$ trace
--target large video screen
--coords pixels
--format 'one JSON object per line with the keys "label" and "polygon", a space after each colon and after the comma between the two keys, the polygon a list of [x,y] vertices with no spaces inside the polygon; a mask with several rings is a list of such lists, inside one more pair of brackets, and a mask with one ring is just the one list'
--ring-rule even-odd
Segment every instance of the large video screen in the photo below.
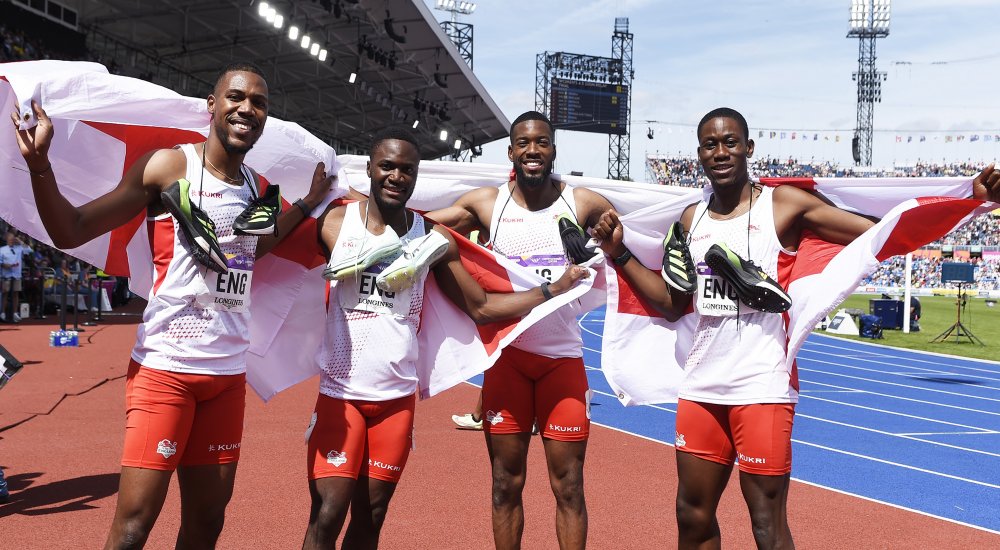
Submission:
{"label": "large video screen", "polygon": [[556,129],[620,135],[627,133],[628,93],[628,85],[589,82],[556,78],[551,80],[550,101],[550,119]]}

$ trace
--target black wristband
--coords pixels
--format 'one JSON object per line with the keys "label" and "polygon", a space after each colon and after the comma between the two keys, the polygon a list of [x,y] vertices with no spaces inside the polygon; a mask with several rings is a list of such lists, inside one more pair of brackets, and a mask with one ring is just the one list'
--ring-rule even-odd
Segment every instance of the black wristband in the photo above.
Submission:
{"label": "black wristband", "polygon": [[553,295],[549,288],[550,284],[549,282],[545,282],[540,285],[540,289],[546,301],[552,299]]}
{"label": "black wristband", "polygon": [[32,170],[29,166],[28,170],[31,175],[40,176],[41,176],[47,173],[52,170],[52,169],[51,162],[46,168],[41,171],[36,171]]}
{"label": "black wristband", "polygon": [[613,263],[618,266],[624,266],[629,260],[633,258],[631,251],[626,248],[626,251],[621,255],[617,257],[613,258]]}
{"label": "black wristband", "polygon": [[304,217],[309,217],[311,213],[312,209],[306,204],[304,200],[300,198],[300,199],[296,200],[293,204],[299,208],[303,214]]}

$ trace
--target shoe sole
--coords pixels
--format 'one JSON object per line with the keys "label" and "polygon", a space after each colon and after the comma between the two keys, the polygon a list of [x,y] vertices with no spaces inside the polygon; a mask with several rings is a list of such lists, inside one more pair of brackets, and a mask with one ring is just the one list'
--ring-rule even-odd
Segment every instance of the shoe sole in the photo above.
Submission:
{"label": "shoe sole", "polygon": [[791,299],[784,290],[768,281],[751,277],[741,269],[736,269],[732,264],[730,259],[724,250],[714,246],[706,253],[705,261],[712,271],[720,275],[727,281],[734,285],[738,297],[751,308],[768,313],[783,313],[791,307]]}
{"label": "shoe sole", "polygon": [[390,271],[391,266],[376,278],[376,284],[381,290],[389,292],[397,292],[412,286],[422,270],[413,266],[429,266],[442,257],[447,250],[449,245],[448,241],[442,241],[442,243],[427,252],[426,256],[413,258],[402,267]]}
{"label": "shoe sole", "polygon": [[[178,222],[180,228],[187,239],[199,248],[195,251],[192,251],[193,255],[201,254],[203,258],[207,258],[210,262],[199,262],[206,267],[220,273],[226,273],[228,270],[228,262],[223,258],[219,258],[212,248],[208,241],[199,235],[194,234],[194,232],[184,220],[182,204],[178,203],[172,195],[166,192],[161,193],[161,200],[167,204],[168,209]],[[183,214],[179,217],[177,213]]]}
{"label": "shoe sole", "polygon": [[260,228],[238,228],[234,222],[233,228],[234,232],[241,235],[260,236],[270,236],[272,235],[277,236],[277,225],[275,224],[268,227]]}
{"label": "shoe sole", "polygon": [[342,280],[355,275],[376,264],[387,257],[399,251],[400,246],[396,243],[395,245],[375,250],[370,254],[365,256],[361,262],[357,262],[357,258],[354,259],[353,263],[346,264],[341,264],[335,267],[328,266],[323,273],[324,279],[331,281]]}
{"label": "shoe sole", "polygon": [[[694,281],[690,281],[685,284],[677,283],[667,270],[668,265],[673,269],[683,269],[673,264],[673,258],[670,253],[674,248],[673,245],[669,247],[665,246],[661,271],[661,276],[668,285],[683,293],[690,294],[695,291],[696,285]],[[680,222],[676,222],[671,227],[670,232],[665,240],[670,241],[675,239],[674,234]]]}
{"label": "shoe sole", "polygon": [[[267,227],[253,226],[254,222],[252,219],[246,222],[241,221],[243,214],[237,217],[232,226],[235,233],[243,235],[261,236],[278,235],[277,217],[281,214],[280,203],[280,190],[272,195],[267,195],[261,198],[266,199],[270,196],[274,198],[277,202],[266,200],[274,209],[274,213],[263,217],[271,221]],[[268,190],[274,189],[278,189],[277,185],[268,187]],[[261,217],[259,213],[256,217]]]}

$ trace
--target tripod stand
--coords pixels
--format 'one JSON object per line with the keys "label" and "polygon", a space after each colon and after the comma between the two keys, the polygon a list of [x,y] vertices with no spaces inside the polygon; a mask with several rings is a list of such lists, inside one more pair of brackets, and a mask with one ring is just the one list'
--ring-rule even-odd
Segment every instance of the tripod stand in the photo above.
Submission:
{"label": "tripod stand", "polygon": [[970,331],[961,321],[961,313],[966,302],[966,298],[962,283],[958,283],[958,298],[956,301],[956,322],[950,327],[931,341],[932,343],[939,342],[946,342],[953,334],[956,342],[962,342],[964,337],[971,343],[977,343],[980,345],[986,345]]}

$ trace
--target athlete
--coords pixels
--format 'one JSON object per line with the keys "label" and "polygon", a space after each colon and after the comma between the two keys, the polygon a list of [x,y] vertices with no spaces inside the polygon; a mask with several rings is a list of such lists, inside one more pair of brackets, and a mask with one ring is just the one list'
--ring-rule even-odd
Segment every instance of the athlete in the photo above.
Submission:
{"label": "athlete", "polygon": [[[117,507],[105,548],[143,547],[161,509],[173,471],[177,470],[181,496],[181,523],[176,542],[178,548],[213,547],[222,531],[226,506],[232,494],[243,429],[249,294],[255,259],[268,251],[283,237],[326,197],[332,178],[326,176],[322,162],[316,168],[309,193],[275,219],[276,193],[258,190],[258,176],[242,162],[261,135],[268,115],[268,88],[261,70],[252,64],[236,63],[224,68],[206,102],[211,121],[207,141],[149,152],[133,164],[113,191],[79,207],[73,205],[61,194],[47,154],[55,129],[41,105],[32,103],[38,126],[16,131],[19,147],[26,162],[41,220],[57,248],[72,249],[116,228],[145,211],[153,249],[154,281],[132,353],[126,381],[126,430]],[[11,113],[12,121],[17,129],[20,113]],[[259,238],[248,232],[270,233]]]}
{"label": "athlete", "polygon": [[318,238],[331,255],[325,277],[332,279],[324,341],[317,358],[322,369],[319,398],[308,434],[308,473],[312,504],[304,548],[333,548],[350,508],[351,518],[343,543],[344,548],[376,548],[388,505],[401,476],[411,447],[417,375],[415,362],[419,354],[417,336],[428,270],[432,270],[442,292],[478,324],[522,316],[549,298],[569,290],[577,280],[587,275],[587,269],[575,265],[554,282],[526,291],[503,294],[486,293],[464,269],[453,237],[442,227],[433,227],[419,214],[404,207],[416,184],[420,157],[416,141],[406,130],[388,129],[373,139],[367,171],[371,182],[370,200],[330,208],[321,219]]}
{"label": "athlete", "polygon": [[[556,501],[556,529],[560,548],[584,548],[588,524],[583,485],[583,468],[589,432],[589,392],[582,356],[582,341],[576,319],[580,308],[565,307],[535,324],[503,351],[500,360],[485,373],[482,401],[485,437],[492,468],[492,524],[496,548],[520,548],[524,520],[522,498],[532,427],[537,418],[546,457],[550,482]],[[561,231],[566,224],[592,227],[611,205],[605,198],[585,188],[572,188],[551,176],[556,153],[553,126],[543,114],[531,110],[519,116],[511,125],[508,157],[514,165],[514,181],[500,187],[476,189],[464,195],[452,206],[427,215],[463,234],[479,229],[493,250],[554,279],[575,260],[583,259],[563,244]]]}
{"label": "athlete", "polygon": [[[622,225],[614,211],[604,213],[594,230],[603,251],[613,258],[632,288],[669,320],[677,320],[692,303],[700,315],[679,391],[676,424],[676,456],[679,481],[676,508],[680,548],[721,548],[716,510],[737,458],[740,484],[749,512],[757,548],[793,548],[786,510],[791,464],[791,432],[798,391],[797,373],[786,369],[786,320],[780,313],[787,310],[791,301],[777,280],[779,266],[793,260],[802,232],[807,230],[832,243],[847,244],[876,222],[836,208],[816,194],[791,186],[765,187],[749,178],[747,163],[755,150],[744,117],[734,109],[718,108],[705,115],[697,127],[699,159],[713,191],[708,199],[688,206],[665,238],[663,270],[659,275],[633,259],[622,241]],[[989,166],[973,182],[974,197],[981,200],[1000,200],[1000,173]]]}

